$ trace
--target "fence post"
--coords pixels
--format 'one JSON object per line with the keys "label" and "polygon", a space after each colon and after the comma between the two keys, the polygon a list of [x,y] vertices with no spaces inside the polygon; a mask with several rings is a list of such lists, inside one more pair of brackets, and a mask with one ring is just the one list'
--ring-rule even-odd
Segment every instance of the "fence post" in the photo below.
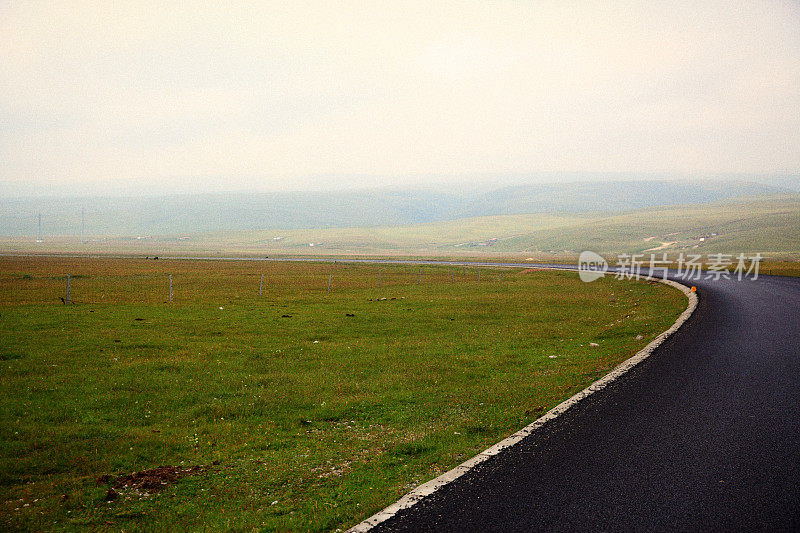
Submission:
{"label": "fence post", "polygon": [[170,274],[169,277],[169,301],[172,302],[173,300],[173,283],[172,274]]}
{"label": "fence post", "polygon": [[418,284],[421,284],[421,277],[422,271],[421,267],[420,267],[418,275]]}
{"label": "fence post", "polygon": [[451,268],[450,273],[450,283],[452,284],[454,279],[453,268]]}
{"label": "fence post", "polygon": [[66,289],[66,297],[65,304],[70,304],[71,302],[71,278],[70,274],[67,274]]}
{"label": "fence post", "polygon": [[480,283],[481,276],[481,272],[479,268],[478,270],[478,280]]}
{"label": "fence post", "polygon": [[330,274],[329,277],[327,289],[327,292],[330,293],[331,289],[332,278],[332,274]]}
{"label": "fence post", "polygon": [[378,271],[378,287],[381,288],[382,284],[381,274],[382,270],[380,268]]}
{"label": "fence post", "polygon": [[259,288],[259,296],[262,296],[263,292],[263,287],[264,275],[262,272]]}

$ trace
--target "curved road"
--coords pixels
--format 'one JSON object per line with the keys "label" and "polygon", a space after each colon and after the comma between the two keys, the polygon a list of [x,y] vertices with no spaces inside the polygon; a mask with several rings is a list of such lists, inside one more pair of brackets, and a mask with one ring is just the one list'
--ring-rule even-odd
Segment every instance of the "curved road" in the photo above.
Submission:
{"label": "curved road", "polygon": [[[600,391],[589,396],[512,447],[486,461],[424,499],[374,527],[371,531],[514,531],[659,530],[800,530],[800,278],[760,276],[758,280],[696,280],[700,303],[691,318],[644,361]],[[465,263],[458,261],[338,260],[342,262],[436,264],[483,266],[575,268],[563,265],[500,263]]]}
{"label": "curved road", "polygon": [[695,281],[700,297],[699,307],[685,325],[654,352],[652,356],[600,392],[593,394],[513,447],[488,460],[425,499],[375,527],[372,531],[459,531],[604,530],[800,530],[800,279],[761,276],[757,281]]}
{"label": "curved road", "polygon": [[[371,531],[437,531],[740,530],[800,531],[800,278],[762,276],[757,280],[696,280],[700,302],[692,317],[648,358],[597,393],[586,398],[509,449],[489,459],[426,498],[374,527]],[[337,259],[341,262],[573,268],[568,266],[524,263],[472,263],[445,261]],[[286,261],[291,259],[200,257],[196,259]],[[323,258],[298,258],[297,261],[331,261]]]}

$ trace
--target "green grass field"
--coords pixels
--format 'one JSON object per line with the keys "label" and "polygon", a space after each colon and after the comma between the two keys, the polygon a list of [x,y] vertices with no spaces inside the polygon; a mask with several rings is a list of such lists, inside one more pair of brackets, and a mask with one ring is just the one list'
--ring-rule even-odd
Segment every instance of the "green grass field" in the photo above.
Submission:
{"label": "green grass field", "polygon": [[[465,268],[423,267],[421,284],[417,267],[308,263],[135,260],[0,257],[0,527],[4,529],[187,530],[334,530],[354,525],[412,489],[523,427],[633,354],[671,324],[687,304],[682,294],[661,284],[605,279],[585,285],[574,273],[485,269]],[[203,467],[180,479],[166,479],[162,489],[115,487],[116,498],[107,502],[110,487],[122,476],[163,466],[187,468],[196,465]],[[71,274],[72,305],[62,305],[67,273]],[[168,273],[174,276],[174,302],[168,300]],[[265,295],[257,296],[262,272]]]}

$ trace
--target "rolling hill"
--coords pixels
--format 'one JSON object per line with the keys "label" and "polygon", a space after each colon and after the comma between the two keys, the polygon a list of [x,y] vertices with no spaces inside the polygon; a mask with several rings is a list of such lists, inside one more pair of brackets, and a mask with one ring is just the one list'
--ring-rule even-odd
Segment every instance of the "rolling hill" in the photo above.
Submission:
{"label": "rolling hill", "polygon": [[800,257],[800,194],[740,197],[708,203],[652,207],[613,213],[525,214],[491,215],[436,222],[393,226],[343,227],[288,229],[231,230],[146,238],[107,237],[80,244],[74,237],[47,239],[41,244],[29,238],[7,238],[0,240],[0,251],[26,253],[38,251],[61,252],[167,254],[236,254],[262,257],[266,255],[369,255],[480,256],[495,254],[542,257],[558,255],[573,256],[584,250],[611,253],[633,252],[760,253],[776,257]]}
{"label": "rolling hill", "polygon": [[785,193],[786,189],[768,185],[737,181],[614,181],[510,186],[493,189],[453,191],[437,190],[378,190],[288,193],[226,193],[141,197],[26,198],[0,199],[0,235],[12,237],[35,237],[38,232],[38,214],[42,214],[42,235],[49,237],[80,236],[83,212],[86,237],[186,235],[219,231],[276,230],[326,228],[405,226],[487,216],[536,214],[559,217],[603,213],[618,213],[630,210],[672,205],[702,205],[740,197]]}

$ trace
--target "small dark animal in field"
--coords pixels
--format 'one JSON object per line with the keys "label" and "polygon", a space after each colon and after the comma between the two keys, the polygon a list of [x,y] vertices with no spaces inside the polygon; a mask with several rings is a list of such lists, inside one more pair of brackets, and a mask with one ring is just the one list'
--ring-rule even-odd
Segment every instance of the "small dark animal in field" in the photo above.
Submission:
{"label": "small dark animal in field", "polygon": [[64,298],[63,297],[59,297],[59,299],[60,299],[62,303],[66,304],[66,302]]}
{"label": "small dark animal in field", "polygon": [[353,317],[356,315],[352,313],[346,313],[346,316],[349,317]]}
{"label": "small dark animal in field", "polygon": [[281,316],[283,317],[281,318],[292,318],[292,315],[285,314]]}
{"label": "small dark animal in field", "polygon": [[138,318],[138,317],[133,320],[138,321],[143,321],[146,319],[142,318]]}

